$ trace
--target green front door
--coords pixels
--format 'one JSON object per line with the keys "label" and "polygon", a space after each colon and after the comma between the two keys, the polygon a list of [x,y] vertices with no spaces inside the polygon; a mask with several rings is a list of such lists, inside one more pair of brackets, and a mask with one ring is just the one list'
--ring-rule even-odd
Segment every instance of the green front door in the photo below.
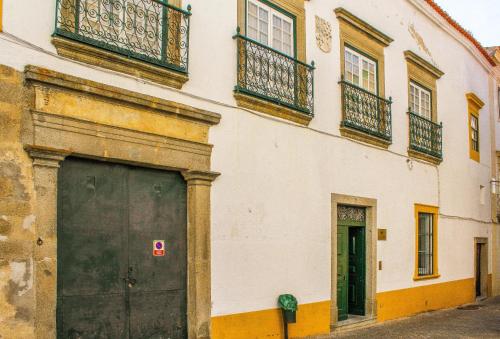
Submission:
{"label": "green front door", "polygon": [[349,314],[360,315],[364,315],[365,311],[364,307],[365,301],[365,238],[365,227],[349,227],[349,270],[348,287],[349,285],[348,310]]}
{"label": "green front door", "polygon": [[365,315],[365,223],[365,208],[346,206],[338,206],[337,251],[337,295],[338,321],[347,320],[348,314],[359,315]]}

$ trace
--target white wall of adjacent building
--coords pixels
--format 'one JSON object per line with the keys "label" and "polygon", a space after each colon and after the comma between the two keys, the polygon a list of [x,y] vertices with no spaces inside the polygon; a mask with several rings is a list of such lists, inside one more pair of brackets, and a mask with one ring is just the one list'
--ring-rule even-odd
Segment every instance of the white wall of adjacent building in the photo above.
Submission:
{"label": "white wall of adjacent building", "polygon": [[[387,228],[387,241],[378,241],[377,261],[383,261],[383,269],[377,272],[377,291],[382,292],[474,277],[474,237],[491,237],[490,179],[491,167],[490,111],[488,71],[476,50],[470,50],[408,1],[352,0],[306,1],[307,43],[307,62],[315,61],[315,116],[308,128],[236,107],[233,91],[236,80],[236,43],[232,38],[237,26],[236,1],[191,0],[192,10],[190,41],[189,80],[180,91],[58,57],[50,39],[54,27],[55,1],[4,0],[4,33],[0,38],[0,63],[22,70],[29,63],[111,85],[195,106],[222,114],[221,123],[211,129],[210,141],[214,146],[212,168],[222,174],[212,186],[212,312],[213,316],[273,308],[278,295],[286,292],[296,295],[301,303],[330,300],[331,278],[331,194],[336,193],[378,199],[378,228]],[[393,143],[387,152],[340,137],[339,126],[341,118],[339,25],[333,10],[342,6],[395,40],[385,50],[385,95],[393,97],[392,116]],[[436,166],[408,159],[407,66],[403,53],[410,49],[446,73],[437,81],[438,101],[438,121],[443,122],[443,162]],[[415,247],[414,203],[440,206],[438,246],[440,279],[417,282],[413,280]],[[467,92],[473,92],[486,103],[480,113],[480,164],[469,158],[468,114],[466,96]],[[315,39],[315,15],[330,22],[333,32],[332,51],[327,54],[318,49]],[[430,54],[426,53],[409,32],[410,26],[421,36]],[[484,204],[480,203],[480,185],[486,189]]]}

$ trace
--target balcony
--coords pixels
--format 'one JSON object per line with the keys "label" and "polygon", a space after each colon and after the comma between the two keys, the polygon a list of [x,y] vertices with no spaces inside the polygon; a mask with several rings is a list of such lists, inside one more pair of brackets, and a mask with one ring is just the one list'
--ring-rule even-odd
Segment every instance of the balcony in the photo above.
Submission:
{"label": "balcony", "polygon": [[378,96],[362,88],[343,80],[340,81],[342,94],[342,112],[341,133],[346,136],[386,148],[392,143],[391,110],[392,101]]}
{"label": "balcony", "polygon": [[442,124],[437,124],[410,111],[408,112],[409,120],[409,154],[432,162],[438,164],[442,161]]}
{"label": "balcony", "polygon": [[[167,69],[187,78],[188,66],[190,8],[186,11],[167,4],[165,0],[57,0],[56,7],[56,14],[55,43],[58,52],[63,51],[64,56],[73,57],[82,51],[86,52],[85,56],[80,56],[79,60],[103,66],[107,57],[114,63],[122,64],[120,71],[127,73],[139,62],[141,69],[154,74],[155,70],[151,66],[162,69]],[[156,78],[150,80],[158,80],[162,75],[156,74]],[[112,53],[102,54],[101,49]],[[75,42],[81,43],[75,48]]]}
{"label": "balcony", "polygon": [[238,33],[234,38],[237,40],[237,84],[235,88],[235,96],[241,106],[242,97],[251,97],[257,100],[245,100],[246,104],[251,103],[251,107],[279,117],[306,124],[310,121],[314,113],[313,78],[314,67],[253,40]]}

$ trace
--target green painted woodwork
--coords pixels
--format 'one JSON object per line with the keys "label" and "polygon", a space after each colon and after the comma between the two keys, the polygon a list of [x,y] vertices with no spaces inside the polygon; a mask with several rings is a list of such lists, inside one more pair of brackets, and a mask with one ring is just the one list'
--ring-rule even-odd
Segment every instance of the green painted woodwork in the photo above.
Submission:
{"label": "green painted woodwork", "polygon": [[442,150],[442,130],[443,126],[442,123],[438,124],[410,111],[408,112],[409,118],[409,133],[410,149],[416,151],[430,155],[440,159],[443,157]]}
{"label": "green painted woodwork", "polygon": [[[179,173],[71,158],[62,162],[58,180],[58,225],[57,338],[169,338],[176,339],[187,338],[187,190],[185,181]],[[165,240],[165,256],[153,256],[153,240]]]}
{"label": "green painted woodwork", "polygon": [[391,112],[392,98],[386,99],[370,92],[362,88],[344,80],[343,76],[340,82],[342,94],[342,105],[343,113],[341,126],[355,129],[374,136],[388,141],[392,141],[392,116]]}
{"label": "green painted woodwork", "polygon": [[[279,6],[276,5],[270,1],[266,0],[258,0],[262,3],[274,9],[284,15],[292,19],[293,23],[293,38],[294,56],[297,56],[297,17]],[[246,26],[245,32],[247,32],[248,28],[248,0],[245,0],[245,28]]]}
{"label": "green painted woodwork", "polygon": [[347,48],[352,50],[360,54],[375,63],[376,67],[376,77],[375,81],[376,89],[376,95],[379,95],[379,82],[378,84],[379,76],[379,61],[366,53],[353,45],[346,43],[345,44],[344,49]]}
{"label": "green painted woodwork", "polygon": [[339,226],[337,229],[337,296],[338,318],[339,321],[346,320],[348,316],[348,266],[349,262],[348,247],[348,240],[349,228],[344,226]]}
{"label": "green painted woodwork", "polygon": [[314,63],[309,65],[297,59],[245,36],[241,35],[238,27],[237,33],[233,38],[237,40],[237,84],[235,88],[235,92],[243,93],[257,98],[288,107],[308,116],[314,116]]}
{"label": "green painted woodwork", "polygon": [[56,25],[54,34],[101,48],[132,58],[137,59],[182,73],[188,73],[189,45],[189,28],[191,12],[191,7],[186,11],[171,5],[165,0],[131,0],[126,2],[122,0],[104,0],[100,1],[88,0],[56,0]]}
{"label": "green painted woodwork", "polygon": [[349,227],[349,269],[348,286],[349,290],[348,303],[348,313],[356,315],[365,315],[365,227]]}
{"label": "green painted woodwork", "polygon": [[366,209],[361,207],[341,205],[337,206],[337,295],[338,321],[347,320],[348,314],[361,315],[365,315],[366,273],[365,264],[366,266],[366,241],[365,237],[366,223]]}

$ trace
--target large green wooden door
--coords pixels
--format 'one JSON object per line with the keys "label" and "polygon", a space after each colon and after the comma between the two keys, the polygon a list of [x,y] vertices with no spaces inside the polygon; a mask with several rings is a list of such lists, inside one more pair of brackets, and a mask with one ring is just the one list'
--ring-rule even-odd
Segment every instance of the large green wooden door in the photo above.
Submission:
{"label": "large green wooden door", "polygon": [[348,265],[349,261],[348,250],[348,227],[343,226],[339,226],[337,230],[337,296],[338,318],[339,321],[347,319],[348,315]]}
{"label": "large green wooden door", "polygon": [[360,207],[339,205],[337,208],[337,294],[338,319],[340,321],[348,319],[348,314],[361,315],[365,315],[365,245],[366,208]]}
{"label": "large green wooden door", "polygon": [[365,235],[365,227],[349,227],[349,276],[348,283],[349,287],[348,308],[348,313],[356,315],[365,315]]}
{"label": "large green wooden door", "polygon": [[[160,171],[70,158],[63,162],[59,173],[58,184],[58,275],[57,320],[58,338],[121,338],[178,339],[187,337],[186,294],[187,243],[186,226],[186,185],[179,173]],[[153,257],[153,240],[165,240],[165,256]]]}

